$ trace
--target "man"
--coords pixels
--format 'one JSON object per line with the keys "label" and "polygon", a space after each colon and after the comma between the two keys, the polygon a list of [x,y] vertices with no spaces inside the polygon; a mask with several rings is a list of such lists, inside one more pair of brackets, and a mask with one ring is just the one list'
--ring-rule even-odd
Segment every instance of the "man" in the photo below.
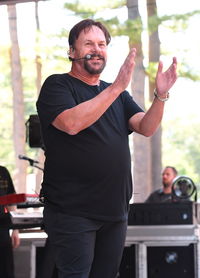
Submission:
{"label": "man", "polygon": [[162,174],[162,179],[163,187],[154,191],[150,195],[147,199],[146,202],[151,203],[170,202],[172,201],[172,185],[174,180],[178,174],[177,169],[171,166],[166,166],[163,171]]}
{"label": "man", "polygon": [[149,110],[145,113],[133,100],[126,89],[134,72],[136,49],[131,49],[121,68],[114,82],[110,84],[100,79],[100,75],[106,65],[107,57],[107,48],[111,38],[107,30],[101,23],[86,19],[75,25],[71,30],[69,36],[69,57],[72,62],[70,73],[51,75],[43,84],[37,104],[38,112],[41,124],[46,156],[43,182],[42,187],[45,202],[44,213],[44,221],[50,242],[54,245],[56,265],[59,273],[59,278],[112,278],[116,277],[124,246],[126,233],[129,202],[132,194],[130,154],[128,144],[128,134],[134,131],[145,136],[151,136],[157,129],[162,118],[165,100],[168,100],[168,91],[173,85],[177,78],[176,69],[177,63],[175,57],[167,72],[162,72],[163,64],[159,63],[156,79],[156,96]]}
{"label": "man", "polygon": [[[0,227],[0,248],[1,252],[0,267],[0,277],[5,278],[14,278],[14,265],[13,252],[13,248],[15,248],[19,246],[20,242],[18,230],[13,230],[10,238],[9,228],[5,227]],[[0,196],[15,193],[15,191],[13,183],[10,175],[8,170],[4,167],[0,165]],[[1,215],[5,213],[6,211],[10,211],[15,209],[15,206],[9,206],[5,207],[0,205],[0,213]]]}

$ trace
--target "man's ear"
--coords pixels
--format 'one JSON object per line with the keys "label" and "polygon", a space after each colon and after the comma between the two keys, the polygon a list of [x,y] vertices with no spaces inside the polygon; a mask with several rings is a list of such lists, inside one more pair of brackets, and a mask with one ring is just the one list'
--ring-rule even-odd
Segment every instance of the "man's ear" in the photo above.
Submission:
{"label": "man's ear", "polygon": [[74,47],[70,46],[68,53],[68,56],[72,58],[74,58],[74,49],[75,51]]}

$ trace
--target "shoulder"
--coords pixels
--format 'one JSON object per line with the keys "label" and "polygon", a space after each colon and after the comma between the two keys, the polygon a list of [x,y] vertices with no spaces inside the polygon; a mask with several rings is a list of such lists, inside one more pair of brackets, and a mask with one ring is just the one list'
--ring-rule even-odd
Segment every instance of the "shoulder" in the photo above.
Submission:
{"label": "shoulder", "polygon": [[164,189],[160,188],[154,191],[156,192],[156,193],[160,195],[163,194],[163,190]]}
{"label": "shoulder", "polygon": [[8,173],[8,171],[6,167],[2,166],[0,166],[0,172],[3,173],[1,172]]}
{"label": "shoulder", "polygon": [[149,196],[150,198],[155,196],[163,194],[163,192],[162,188],[161,188],[154,190]]}
{"label": "shoulder", "polygon": [[44,84],[50,83],[61,82],[69,79],[69,75],[66,73],[62,73],[64,74],[53,74],[49,76],[45,79]]}
{"label": "shoulder", "polygon": [[65,74],[53,74],[47,77],[42,86],[41,89],[39,97],[39,99],[44,96],[49,96],[58,92],[65,92],[66,90],[66,88],[73,88],[73,82],[70,77],[67,73],[63,73]]}
{"label": "shoulder", "polygon": [[161,195],[163,192],[162,188],[161,188],[154,190],[150,195],[150,196]]}

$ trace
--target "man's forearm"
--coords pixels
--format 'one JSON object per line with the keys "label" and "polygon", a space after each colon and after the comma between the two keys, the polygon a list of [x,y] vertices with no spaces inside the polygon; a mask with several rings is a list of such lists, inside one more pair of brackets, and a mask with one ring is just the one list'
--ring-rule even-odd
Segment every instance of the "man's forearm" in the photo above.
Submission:
{"label": "man's forearm", "polygon": [[79,104],[74,107],[64,111],[53,121],[53,125],[57,128],[71,135],[74,135],[88,127],[98,120],[105,112],[121,93],[117,88],[112,85],[108,87],[98,95],[92,99]]}
{"label": "man's forearm", "polygon": [[147,111],[146,113],[141,112],[136,114],[130,118],[129,123],[129,128],[134,131],[138,133],[147,137],[152,136],[156,131],[159,126],[163,116],[164,108],[164,103],[159,100],[156,98],[155,97],[151,106]]}

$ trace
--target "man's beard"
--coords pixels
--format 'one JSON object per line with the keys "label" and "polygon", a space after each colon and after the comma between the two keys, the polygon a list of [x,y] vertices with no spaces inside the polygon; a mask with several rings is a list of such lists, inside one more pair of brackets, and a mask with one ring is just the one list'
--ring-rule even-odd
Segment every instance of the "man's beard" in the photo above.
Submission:
{"label": "man's beard", "polygon": [[90,65],[86,59],[84,62],[84,67],[87,72],[91,74],[100,74],[104,69],[106,65],[106,62],[104,58],[102,56],[101,59],[103,62],[101,66],[99,67],[101,68],[95,69],[91,66]]}
{"label": "man's beard", "polygon": [[170,184],[167,184],[163,182],[164,189],[165,188],[169,188],[170,186]]}

